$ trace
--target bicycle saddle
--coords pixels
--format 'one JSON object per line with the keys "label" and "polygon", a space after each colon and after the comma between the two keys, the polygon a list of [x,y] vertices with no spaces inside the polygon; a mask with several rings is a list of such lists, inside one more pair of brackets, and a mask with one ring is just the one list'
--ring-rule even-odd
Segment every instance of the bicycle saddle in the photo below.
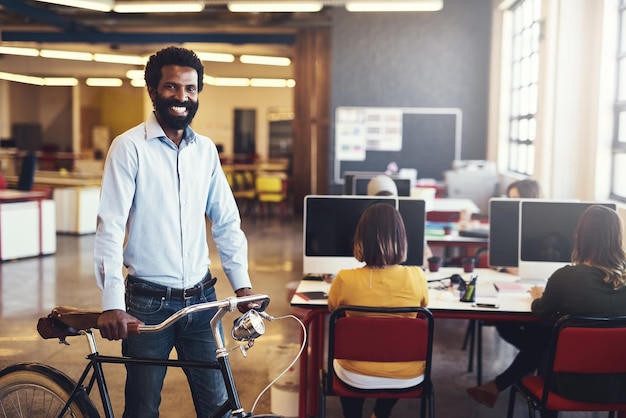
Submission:
{"label": "bicycle saddle", "polygon": [[37,325],[37,329],[39,333],[44,339],[57,338],[63,338],[67,336],[79,335],[80,331],[93,328],[97,328],[97,322],[101,312],[84,310],[68,306],[59,306],[52,309],[51,313],[46,317],[40,318]]}

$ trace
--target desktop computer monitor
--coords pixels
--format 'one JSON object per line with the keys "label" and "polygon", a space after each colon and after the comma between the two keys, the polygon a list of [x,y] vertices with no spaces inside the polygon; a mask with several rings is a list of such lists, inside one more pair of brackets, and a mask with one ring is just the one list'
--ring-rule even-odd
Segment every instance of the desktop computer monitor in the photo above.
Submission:
{"label": "desktop computer monitor", "polygon": [[398,197],[398,210],[403,220],[405,226],[407,238],[407,258],[403,265],[423,266],[425,235],[425,201],[421,199],[413,199],[406,197]]}
{"label": "desktop computer monitor", "polygon": [[304,206],[304,232],[303,273],[308,274],[336,274],[339,270],[359,267],[364,264],[355,259],[353,255],[354,235],[358,222],[365,209],[376,203],[388,203],[397,209],[398,202],[396,197],[351,196],[329,195],[322,196],[310,195],[305,197]]}
{"label": "desktop computer monitor", "polygon": [[355,176],[370,176],[370,178],[379,175],[384,174],[383,172],[363,171],[347,171],[343,173],[343,184],[342,195],[352,195],[356,194],[353,188],[353,184],[354,184],[353,180]]}
{"label": "desktop computer monitor", "polygon": [[496,268],[517,267],[519,255],[519,211],[520,199],[502,198],[492,198],[489,202],[489,263],[490,267]]}
{"label": "desktop computer monitor", "polygon": [[[367,195],[368,193],[367,188],[369,183],[372,178],[380,174],[373,175],[356,175],[352,177],[353,185],[351,189],[355,195]],[[411,195],[411,188],[412,180],[408,178],[391,177],[395,184],[398,192],[398,196],[402,196],[407,197]]]}
{"label": "desktop computer monitor", "polygon": [[589,206],[601,204],[615,210],[617,206],[612,203],[563,201],[530,199],[520,201],[519,228],[519,274],[522,279],[533,279],[546,280],[556,270],[571,262],[571,255],[574,243],[574,235],[580,216]]}

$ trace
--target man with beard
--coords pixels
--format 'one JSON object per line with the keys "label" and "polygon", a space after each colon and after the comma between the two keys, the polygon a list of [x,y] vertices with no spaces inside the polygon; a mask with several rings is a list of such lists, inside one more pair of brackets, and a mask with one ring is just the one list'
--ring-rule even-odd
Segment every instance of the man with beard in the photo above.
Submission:
{"label": "man with beard", "polygon": [[[209,321],[215,312],[195,312],[162,332],[128,335],[128,326],[132,324],[157,324],[185,306],[216,300],[213,277],[210,273],[205,218],[210,220],[213,235],[224,270],[236,295],[243,296],[252,294],[247,262],[247,240],[241,228],[238,209],[220,164],[215,144],[207,137],[195,133],[189,126],[198,108],[198,96],[203,86],[203,65],[194,52],[183,48],[168,47],[151,56],[145,68],[145,81],[154,109],[148,120],[115,138],[108,152],[103,175],[94,254],[96,281],[102,292],[102,313],[98,325],[102,336],[110,340],[122,339],[122,355],[138,358],[167,358],[174,347],[180,360],[215,362],[215,345]],[[166,367],[127,365],[125,418],[157,417]],[[197,416],[207,416],[228,398],[219,370],[185,369]],[[128,273],[124,279],[123,267]]]}

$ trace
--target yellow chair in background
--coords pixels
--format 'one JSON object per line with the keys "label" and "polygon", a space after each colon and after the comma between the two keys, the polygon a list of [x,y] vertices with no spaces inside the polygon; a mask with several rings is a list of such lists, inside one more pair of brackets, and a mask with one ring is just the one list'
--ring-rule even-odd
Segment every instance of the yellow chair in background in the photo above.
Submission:
{"label": "yellow chair in background", "polygon": [[264,217],[266,214],[268,204],[276,204],[279,206],[281,215],[284,219],[287,215],[287,200],[288,196],[287,189],[287,180],[284,176],[273,174],[257,174],[255,181],[256,196],[261,216]]}
{"label": "yellow chair in background", "polygon": [[256,199],[256,193],[254,183],[254,178],[252,173],[249,174],[253,177],[249,178],[246,173],[238,171],[226,172],[225,174],[242,213],[245,214],[253,213]]}

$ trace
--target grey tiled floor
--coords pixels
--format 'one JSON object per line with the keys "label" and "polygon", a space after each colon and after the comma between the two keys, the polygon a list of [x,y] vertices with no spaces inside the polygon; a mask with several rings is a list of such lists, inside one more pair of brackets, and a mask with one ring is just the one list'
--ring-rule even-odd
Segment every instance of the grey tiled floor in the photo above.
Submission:
{"label": "grey tiled floor", "polygon": [[[92,262],[93,235],[78,236],[58,235],[56,255],[0,263],[0,368],[21,361],[35,361],[49,363],[76,379],[85,363],[86,343],[80,338],[73,339],[69,347],[57,344],[55,340],[41,340],[35,329],[37,319],[48,314],[51,308],[57,305],[69,305],[84,308],[99,308],[99,292],[94,281]],[[256,220],[244,220],[243,226],[249,240],[250,271],[256,292],[269,294],[272,299],[268,312],[276,317],[292,313],[288,300],[287,283],[299,280],[302,272],[302,221],[298,217],[284,223],[276,219]],[[475,384],[475,374],[467,372],[467,354],[461,347],[467,322],[460,320],[437,320],[433,372],[437,417],[505,417],[508,392],[502,396],[492,410],[476,403],[465,394],[465,388]],[[294,319],[288,319],[266,323],[267,330],[244,359],[238,350],[230,352],[233,371],[244,407],[250,409],[258,395],[274,376],[270,376],[277,346],[299,342],[300,328]],[[167,374],[161,411],[162,417],[190,417],[194,415],[184,375],[180,370],[172,369]],[[489,379],[506,366],[515,353],[514,349],[498,338],[490,327],[484,330],[484,378]],[[105,368],[116,416],[122,416],[124,369],[114,364]],[[217,286],[219,298],[233,294],[212,251],[213,272],[220,279]],[[418,401],[401,401],[394,411],[394,417],[418,416]],[[255,409],[255,413],[269,413],[271,408],[271,391],[267,391],[260,399]],[[99,340],[99,351],[104,354],[119,354],[119,343]],[[327,417],[341,417],[337,399],[328,400]],[[587,418],[605,416],[598,414],[568,413],[561,416]],[[519,400],[515,417],[527,416],[525,405]],[[227,336],[234,316],[225,318],[224,324]],[[283,406],[278,412],[293,409]]]}

